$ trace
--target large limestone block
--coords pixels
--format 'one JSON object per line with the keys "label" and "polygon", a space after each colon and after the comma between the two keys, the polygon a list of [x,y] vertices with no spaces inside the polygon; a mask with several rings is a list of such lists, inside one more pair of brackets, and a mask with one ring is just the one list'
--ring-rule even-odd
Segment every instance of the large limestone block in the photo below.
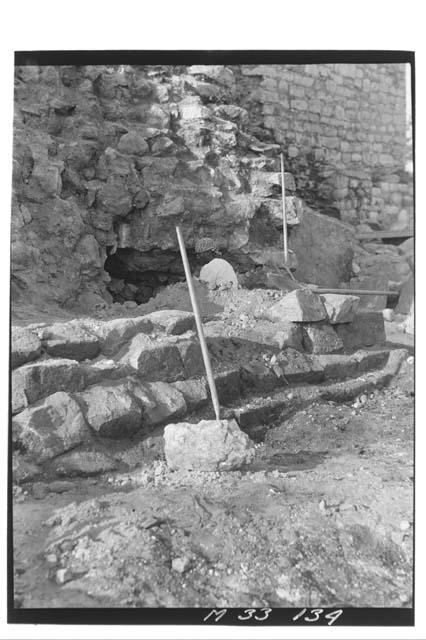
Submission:
{"label": "large limestone block", "polygon": [[65,452],[83,442],[89,435],[86,422],[78,404],[68,393],[59,392],[49,396],[41,403],[19,413],[12,421],[12,432],[13,442],[19,444],[38,462],[43,462]]}
{"label": "large limestone block", "polygon": [[314,323],[315,324],[308,324],[303,326],[303,345],[306,352],[316,354],[328,354],[339,353],[344,350],[344,346],[342,340],[330,325]]}
{"label": "large limestone block", "polygon": [[146,318],[150,320],[156,328],[163,330],[168,334],[175,335],[180,335],[195,328],[195,319],[193,313],[185,311],[164,309],[149,314]]}
{"label": "large limestone block", "polygon": [[353,255],[353,246],[355,239],[355,232],[353,227],[331,217],[317,213],[305,205],[298,213],[299,224],[292,229],[289,241],[289,246],[296,254],[298,267],[294,273],[298,281],[336,288],[341,282],[349,282],[351,275]]}
{"label": "large limestone block", "polygon": [[375,345],[380,345],[385,343],[386,339],[383,316],[381,312],[360,312],[355,315],[353,322],[335,325],[335,330],[343,342],[345,350],[352,351],[364,347],[369,347]]}
{"label": "large limestone block", "polygon": [[178,349],[176,345],[165,342],[155,341],[143,334],[139,334],[133,338],[122,354],[120,360],[121,364],[126,364],[130,366],[137,372],[139,377],[151,381],[162,381],[171,382],[183,377],[184,373],[183,363]]}
{"label": "large limestone block", "polygon": [[212,289],[222,286],[232,288],[237,288],[238,284],[237,277],[233,268],[227,261],[219,258],[215,258],[207,264],[203,266],[200,272],[200,280],[207,283],[208,287]]}
{"label": "large limestone block", "polygon": [[67,358],[80,361],[86,359],[93,359],[100,353],[100,339],[95,335],[86,330],[77,320],[65,323],[56,323],[42,330],[41,334],[47,353],[54,357]]}
{"label": "large limestone block", "polygon": [[13,369],[20,366],[39,357],[41,353],[41,342],[37,336],[29,329],[21,327],[12,327],[11,336],[11,364]]}
{"label": "large limestone block", "polygon": [[130,381],[128,388],[141,405],[142,411],[142,420],[144,426],[151,427],[166,423],[176,418],[182,417],[187,412],[187,405],[183,393],[172,384],[159,381],[142,385]]}
{"label": "large limestone block", "polygon": [[205,379],[191,379],[189,380],[177,381],[172,384],[183,396],[188,407],[191,410],[199,408],[207,402],[208,397]]}
{"label": "large limestone block", "polygon": [[344,323],[352,321],[360,303],[360,298],[352,295],[334,294],[321,294],[321,297],[324,303],[328,316],[328,318],[331,324]]}
{"label": "large limestone block", "polygon": [[324,378],[324,373],[321,365],[316,357],[296,350],[288,347],[287,349],[278,355],[278,365],[286,379],[289,383],[308,382],[319,382]]}
{"label": "large limestone block", "polygon": [[324,320],[328,317],[323,303],[320,296],[308,289],[297,289],[285,295],[282,299],[267,310],[266,315],[271,321],[288,322],[314,322]]}
{"label": "large limestone block", "polygon": [[252,461],[255,453],[254,445],[246,434],[240,430],[235,420],[203,420],[196,424],[185,423],[171,424],[167,425],[164,432],[166,461],[171,469],[178,469],[208,471],[223,470],[235,470]]}
{"label": "large limestone block", "polygon": [[205,371],[201,348],[197,338],[196,340],[183,340],[177,343],[177,347],[179,351],[184,367],[186,377],[191,378],[196,376],[203,375],[204,371]]}
{"label": "large limestone block", "polygon": [[95,433],[101,436],[115,438],[126,437],[139,430],[142,420],[142,411],[137,399],[129,392],[125,384],[111,383],[93,386],[76,396],[88,423]]}
{"label": "large limestone block", "polygon": [[118,351],[123,345],[138,333],[143,333],[147,334],[153,330],[154,326],[147,316],[137,318],[120,318],[100,323],[91,329],[102,341],[102,352],[106,355],[112,355]]}
{"label": "large limestone block", "polygon": [[12,414],[17,413],[42,398],[52,394],[58,391],[64,391],[73,392],[83,389],[86,383],[86,377],[84,369],[77,361],[66,359],[43,360],[35,363],[27,364],[13,371],[12,376]]}

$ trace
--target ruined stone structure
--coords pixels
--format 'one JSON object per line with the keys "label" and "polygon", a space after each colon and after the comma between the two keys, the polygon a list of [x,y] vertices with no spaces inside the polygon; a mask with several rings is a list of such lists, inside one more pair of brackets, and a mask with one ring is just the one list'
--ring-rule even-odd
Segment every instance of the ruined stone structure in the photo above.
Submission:
{"label": "ruined stone structure", "polygon": [[[226,258],[241,275],[282,267],[281,189],[279,152],[283,151],[287,162],[286,188],[290,240],[298,279],[332,287],[351,279],[353,226],[340,222],[360,222],[372,211],[383,225],[393,222],[401,208],[408,207],[410,196],[404,173],[405,133],[403,66],[393,65],[232,66],[143,66],[16,67],[12,223],[12,292],[14,301],[92,308],[99,301],[123,298],[144,302],[160,287],[184,278],[174,226],[181,225],[194,272],[216,255]],[[205,238],[212,251],[196,252]]]}

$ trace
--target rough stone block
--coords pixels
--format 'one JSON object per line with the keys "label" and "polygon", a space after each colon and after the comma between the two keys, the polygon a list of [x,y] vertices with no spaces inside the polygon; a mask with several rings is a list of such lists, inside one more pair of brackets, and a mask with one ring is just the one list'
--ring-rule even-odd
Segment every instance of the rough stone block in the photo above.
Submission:
{"label": "rough stone block", "polygon": [[317,358],[307,354],[303,353],[291,348],[287,348],[286,350],[278,355],[278,364],[282,371],[286,379],[290,383],[295,382],[320,382],[324,376],[323,370]]}
{"label": "rough stone block", "polygon": [[86,383],[86,379],[84,369],[77,361],[65,359],[56,359],[54,360],[46,360],[25,365],[13,371],[12,376],[12,413],[17,413],[40,399],[58,391],[64,391],[73,392],[83,389]]}
{"label": "rough stone block", "polygon": [[383,316],[381,312],[360,312],[355,315],[353,322],[349,323],[335,325],[335,329],[338,335],[342,339],[345,350],[350,351],[365,347],[384,344],[386,339]]}
{"label": "rough stone block", "polygon": [[166,423],[175,418],[182,417],[187,412],[187,405],[183,394],[174,385],[162,382],[154,382],[143,385],[130,383],[128,388],[140,404],[142,411],[142,421],[144,426],[151,427]]}
{"label": "rough stone block", "polygon": [[306,282],[336,288],[340,283],[349,281],[351,274],[355,233],[353,227],[331,217],[317,213],[304,204],[303,211],[298,213],[299,225],[293,228],[289,242],[289,246],[296,254],[298,266],[294,276],[301,282]]}
{"label": "rough stone block", "polygon": [[303,326],[303,345],[306,352],[317,354],[329,354],[342,352],[344,348],[343,342],[334,330],[333,327],[327,324],[308,324]]}
{"label": "rough stone block", "polygon": [[214,378],[219,399],[223,404],[231,403],[240,397],[241,393],[241,388],[240,369],[233,369],[231,370],[225,371],[214,374]]}
{"label": "rough stone block", "polygon": [[183,364],[177,346],[166,342],[153,341],[147,335],[139,334],[133,338],[122,354],[120,360],[121,364],[126,364],[130,366],[137,372],[139,377],[147,380],[154,381],[163,380],[161,381],[171,382],[183,377],[184,373]]}
{"label": "rough stone block", "polygon": [[358,371],[362,372],[367,371],[374,369],[378,369],[384,366],[387,362],[389,358],[389,352],[386,348],[382,350],[376,350],[372,351],[368,350],[360,350],[353,354],[353,358],[357,363]]}
{"label": "rough stone block", "polygon": [[277,385],[277,377],[273,370],[260,362],[253,361],[242,365],[240,376],[242,385],[251,390],[256,389],[260,391],[272,391]]}
{"label": "rough stone block", "polygon": [[156,328],[163,330],[168,334],[176,335],[180,335],[190,330],[195,329],[195,319],[193,313],[179,310],[170,310],[167,309],[154,312],[145,317],[150,320]]}
{"label": "rough stone block", "polygon": [[274,342],[278,345],[280,349],[285,349],[289,347],[301,351],[303,350],[302,341],[302,328],[299,324],[291,323],[275,323],[278,329],[273,338]]}
{"label": "rough stone block", "polygon": [[154,325],[146,315],[140,318],[120,318],[101,323],[91,329],[102,341],[102,352],[106,355],[111,355],[115,353],[128,341],[138,333],[149,333],[153,330]]}
{"label": "rough stone block", "polygon": [[111,359],[101,359],[92,363],[81,365],[84,369],[86,377],[86,382],[87,386],[93,385],[108,380],[117,380],[133,374],[134,372],[132,368],[128,365],[123,364]]}
{"label": "rough stone block", "polygon": [[97,435],[113,438],[126,437],[138,431],[142,422],[142,412],[139,404],[134,396],[130,394],[125,384],[108,383],[103,385],[94,385],[76,396],[85,417],[89,425]]}
{"label": "rough stone block", "polygon": [[67,358],[75,360],[93,359],[100,353],[100,338],[86,330],[77,320],[65,323],[56,323],[44,329],[40,333],[48,354],[54,357]]}
{"label": "rough stone block", "polygon": [[409,314],[412,305],[414,301],[414,275],[410,275],[405,281],[402,286],[399,297],[397,305],[395,311],[398,313]]}
{"label": "rough stone block", "polygon": [[320,296],[308,289],[297,289],[285,295],[282,299],[267,310],[266,315],[271,321],[290,322],[314,322],[324,320],[327,318],[326,310]]}
{"label": "rough stone block", "polygon": [[78,404],[68,393],[58,392],[46,398],[42,403],[21,412],[12,420],[12,435],[14,443],[21,445],[37,462],[43,462],[65,452],[81,443],[89,435],[86,422]]}
{"label": "rough stone block", "polygon": [[27,459],[18,452],[14,450],[12,457],[12,471],[13,483],[18,484],[24,483],[34,479],[42,473],[40,467],[35,464]]}
{"label": "rough stone block", "polygon": [[14,326],[16,327],[12,327],[11,336],[11,362],[12,368],[18,367],[30,361],[37,359],[41,353],[41,342],[37,336],[30,329]]}
{"label": "rough stone block", "polygon": [[355,376],[358,369],[358,363],[352,356],[345,354],[325,354],[317,356],[318,360],[324,371],[324,375],[326,379],[341,379]]}
{"label": "rough stone block", "polygon": [[183,396],[187,405],[190,410],[196,409],[207,403],[208,397],[205,380],[195,379],[185,380],[172,383],[172,386],[176,388]]}
{"label": "rough stone block", "polygon": [[177,343],[177,347],[179,351],[184,367],[186,377],[193,377],[203,375],[204,371],[205,371],[203,361],[201,348],[199,343],[191,340],[186,340]]}
{"label": "rough stone block", "polygon": [[358,297],[350,295],[334,294],[320,294],[323,301],[331,324],[351,322],[353,319],[358,307],[360,300]]}
{"label": "rough stone block", "polygon": [[254,446],[247,435],[241,431],[235,420],[202,420],[198,424],[182,423],[167,425],[164,432],[166,461],[170,468],[177,469],[208,471],[223,471],[239,469],[253,460],[255,453]]}
{"label": "rough stone block", "polygon": [[118,465],[114,460],[102,452],[94,451],[74,451],[60,456],[51,461],[49,468],[58,475],[67,477],[76,476],[90,476],[115,470]]}

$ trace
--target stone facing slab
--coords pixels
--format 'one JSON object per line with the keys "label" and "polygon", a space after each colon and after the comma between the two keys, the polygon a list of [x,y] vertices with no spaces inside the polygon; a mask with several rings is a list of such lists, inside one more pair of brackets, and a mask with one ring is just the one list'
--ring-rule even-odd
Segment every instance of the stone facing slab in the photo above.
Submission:
{"label": "stone facing slab", "polygon": [[367,347],[383,345],[386,341],[383,314],[380,312],[371,311],[373,312],[360,312],[355,315],[353,322],[335,325],[335,329],[338,335],[342,340],[346,350],[352,351],[363,347]]}
{"label": "stone facing slab", "polygon": [[269,308],[266,313],[267,317],[272,321],[287,322],[314,322],[326,320],[327,314],[321,297],[309,289],[297,289],[285,295],[279,302]]}

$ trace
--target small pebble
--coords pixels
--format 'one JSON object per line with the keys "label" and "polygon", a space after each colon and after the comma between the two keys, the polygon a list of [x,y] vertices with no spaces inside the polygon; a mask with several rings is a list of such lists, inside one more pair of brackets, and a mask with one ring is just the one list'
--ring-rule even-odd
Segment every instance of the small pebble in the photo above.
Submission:
{"label": "small pebble", "polygon": [[50,564],[56,564],[58,559],[57,558],[56,554],[52,553],[46,556],[46,561]]}
{"label": "small pebble", "polygon": [[414,360],[414,356],[409,356],[407,359],[407,363],[411,365],[414,364],[415,358]]}
{"label": "small pebble", "polygon": [[177,572],[179,573],[183,573],[189,567],[190,561],[188,557],[184,556],[182,557],[178,557],[173,559],[172,562],[172,569]]}
{"label": "small pebble", "polygon": [[410,527],[410,523],[408,521],[404,520],[400,523],[400,529],[403,531],[405,531],[409,529]]}
{"label": "small pebble", "polygon": [[63,568],[56,571],[56,580],[57,584],[65,584],[65,583],[70,581],[73,577],[71,572],[67,569]]}

